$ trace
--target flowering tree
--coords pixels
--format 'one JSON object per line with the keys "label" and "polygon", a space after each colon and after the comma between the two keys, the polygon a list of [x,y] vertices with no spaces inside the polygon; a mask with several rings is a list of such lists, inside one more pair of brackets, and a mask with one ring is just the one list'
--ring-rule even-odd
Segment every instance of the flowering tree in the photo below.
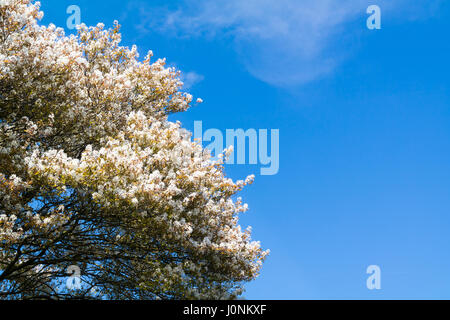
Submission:
{"label": "flowering tree", "polygon": [[[0,8],[0,297],[5,299],[46,298],[53,299],[86,298],[133,299],[186,299],[235,298],[242,290],[242,285],[256,277],[267,252],[250,239],[250,230],[241,231],[237,216],[248,208],[235,194],[254,179],[234,182],[224,176],[222,160],[215,161],[179,124],[168,121],[168,114],[186,110],[192,102],[192,96],[181,91],[182,83],[176,70],[164,67],[164,59],[151,62],[152,52],[139,62],[137,49],[120,46],[119,24],[106,31],[101,23],[94,27],[79,26],[77,35],[66,36],[61,28],[37,24],[42,17],[38,3],[30,0],[7,0]],[[81,284],[72,290],[66,288],[67,269],[74,266],[80,268]]]}

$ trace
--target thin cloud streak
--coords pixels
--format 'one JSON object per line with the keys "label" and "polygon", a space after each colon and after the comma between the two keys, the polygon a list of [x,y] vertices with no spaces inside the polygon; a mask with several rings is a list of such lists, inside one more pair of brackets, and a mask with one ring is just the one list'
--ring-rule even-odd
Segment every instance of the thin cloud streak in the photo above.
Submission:
{"label": "thin cloud streak", "polygon": [[204,76],[193,71],[185,73],[181,73],[181,81],[182,81],[184,85],[183,86],[184,89],[189,89],[204,80]]}
{"label": "thin cloud streak", "polygon": [[[362,30],[348,30],[349,24],[359,19],[365,22],[367,6],[374,3],[364,0],[280,0],[217,0],[213,1],[195,0],[182,2],[177,8],[161,7],[152,7],[137,1],[132,5],[139,10],[138,14],[140,21],[135,27],[142,33],[158,31],[172,36],[185,38],[194,37],[230,37],[241,60],[251,74],[261,80],[278,87],[296,86],[319,79],[332,73],[353,49],[345,40],[351,35],[357,36]],[[405,15],[404,20],[417,18],[422,14],[429,15],[439,6],[440,0],[429,1],[417,0],[412,7],[406,0],[379,0],[378,4],[382,9],[382,14],[389,13],[401,19],[402,8]],[[361,29],[365,28],[365,23],[361,23]]]}

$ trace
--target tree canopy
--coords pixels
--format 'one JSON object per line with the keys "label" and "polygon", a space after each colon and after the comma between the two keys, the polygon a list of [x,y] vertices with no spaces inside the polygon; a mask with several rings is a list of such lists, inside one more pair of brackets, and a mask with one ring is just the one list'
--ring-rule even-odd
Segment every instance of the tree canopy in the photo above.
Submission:
{"label": "tree canopy", "polygon": [[[183,92],[179,72],[173,68],[166,68],[164,59],[153,61],[151,52],[141,61],[136,47],[122,47],[118,22],[109,30],[102,23],[94,27],[79,25],[77,35],[66,36],[62,28],[40,25],[40,3],[29,0],[8,0],[0,8],[0,299],[230,299],[240,295],[244,283],[255,279],[268,252],[261,249],[259,242],[251,241],[250,228],[242,231],[237,216],[248,208],[236,194],[246,185],[253,181],[253,177],[235,182],[225,176],[222,157],[216,160],[179,124],[167,120],[170,114],[187,110],[194,100],[190,94]],[[80,267],[81,286],[74,290],[68,290],[65,284],[70,266]]]}

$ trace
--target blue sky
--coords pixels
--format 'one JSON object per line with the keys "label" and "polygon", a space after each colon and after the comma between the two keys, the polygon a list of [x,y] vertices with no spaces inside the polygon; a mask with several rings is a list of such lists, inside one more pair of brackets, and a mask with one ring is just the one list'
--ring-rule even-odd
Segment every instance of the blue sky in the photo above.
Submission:
{"label": "blue sky", "polygon": [[[115,0],[103,1],[71,0],[43,0],[44,22],[66,26],[66,8],[73,3],[81,8],[81,21],[90,26],[102,21],[109,27],[116,18],[121,23],[125,45],[137,44],[142,56],[149,50],[183,72],[190,92],[205,102],[173,117],[191,131],[195,120],[202,120],[204,129],[217,128],[224,132],[229,128],[280,129],[280,171],[272,176],[259,176],[260,165],[231,165],[226,168],[228,175],[237,180],[255,172],[257,180],[241,194],[251,209],[242,218],[242,225],[253,225],[253,237],[272,251],[258,280],[247,285],[246,299],[450,299],[450,117],[450,64],[449,59],[450,3],[445,1],[365,0],[343,1],[324,0],[172,1]],[[372,4],[380,5],[382,30],[368,30],[366,8]],[[370,265],[380,265],[382,290],[368,290],[366,268]]]}

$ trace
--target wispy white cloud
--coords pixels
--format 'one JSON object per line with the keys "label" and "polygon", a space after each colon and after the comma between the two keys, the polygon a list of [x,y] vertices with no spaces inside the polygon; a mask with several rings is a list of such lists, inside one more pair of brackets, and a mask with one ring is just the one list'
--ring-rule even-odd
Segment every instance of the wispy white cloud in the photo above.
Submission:
{"label": "wispy white cloud", "polygon": [[181,73],[181,80],[184,84],[183,88],[185,89],[189,89],[193,87],[195,85],[199,83],[204,80],[204,76],[193,71],[185,73]]}
{"label": "wispy white cloud", "polygon": [[[229,37],[233,42],[237,53],[249,72],[257,78],[274,85],[283,87],[299,85],[328,75],[339,65],[349,52],[350,47],[345,40],[351,35],[358,35],[365,26],[366,8],[374,1],[361,0],[213,0],[186,0],[176,7],[152,7],[143,3],[135,2],[134,6],[139,9],[138,15],[139,21],[137,27],[141,32],[158,31],[177,37]],[[432,14],[432,10],[436,10],[440,0],[415,0],[414,4],[405,0],[378,0],[376,4],[381,6],[383,14],[387,13],[400,19],[409,19]],[[359,30],[349,30],[349,24],[359,19],[362,23]]]}

